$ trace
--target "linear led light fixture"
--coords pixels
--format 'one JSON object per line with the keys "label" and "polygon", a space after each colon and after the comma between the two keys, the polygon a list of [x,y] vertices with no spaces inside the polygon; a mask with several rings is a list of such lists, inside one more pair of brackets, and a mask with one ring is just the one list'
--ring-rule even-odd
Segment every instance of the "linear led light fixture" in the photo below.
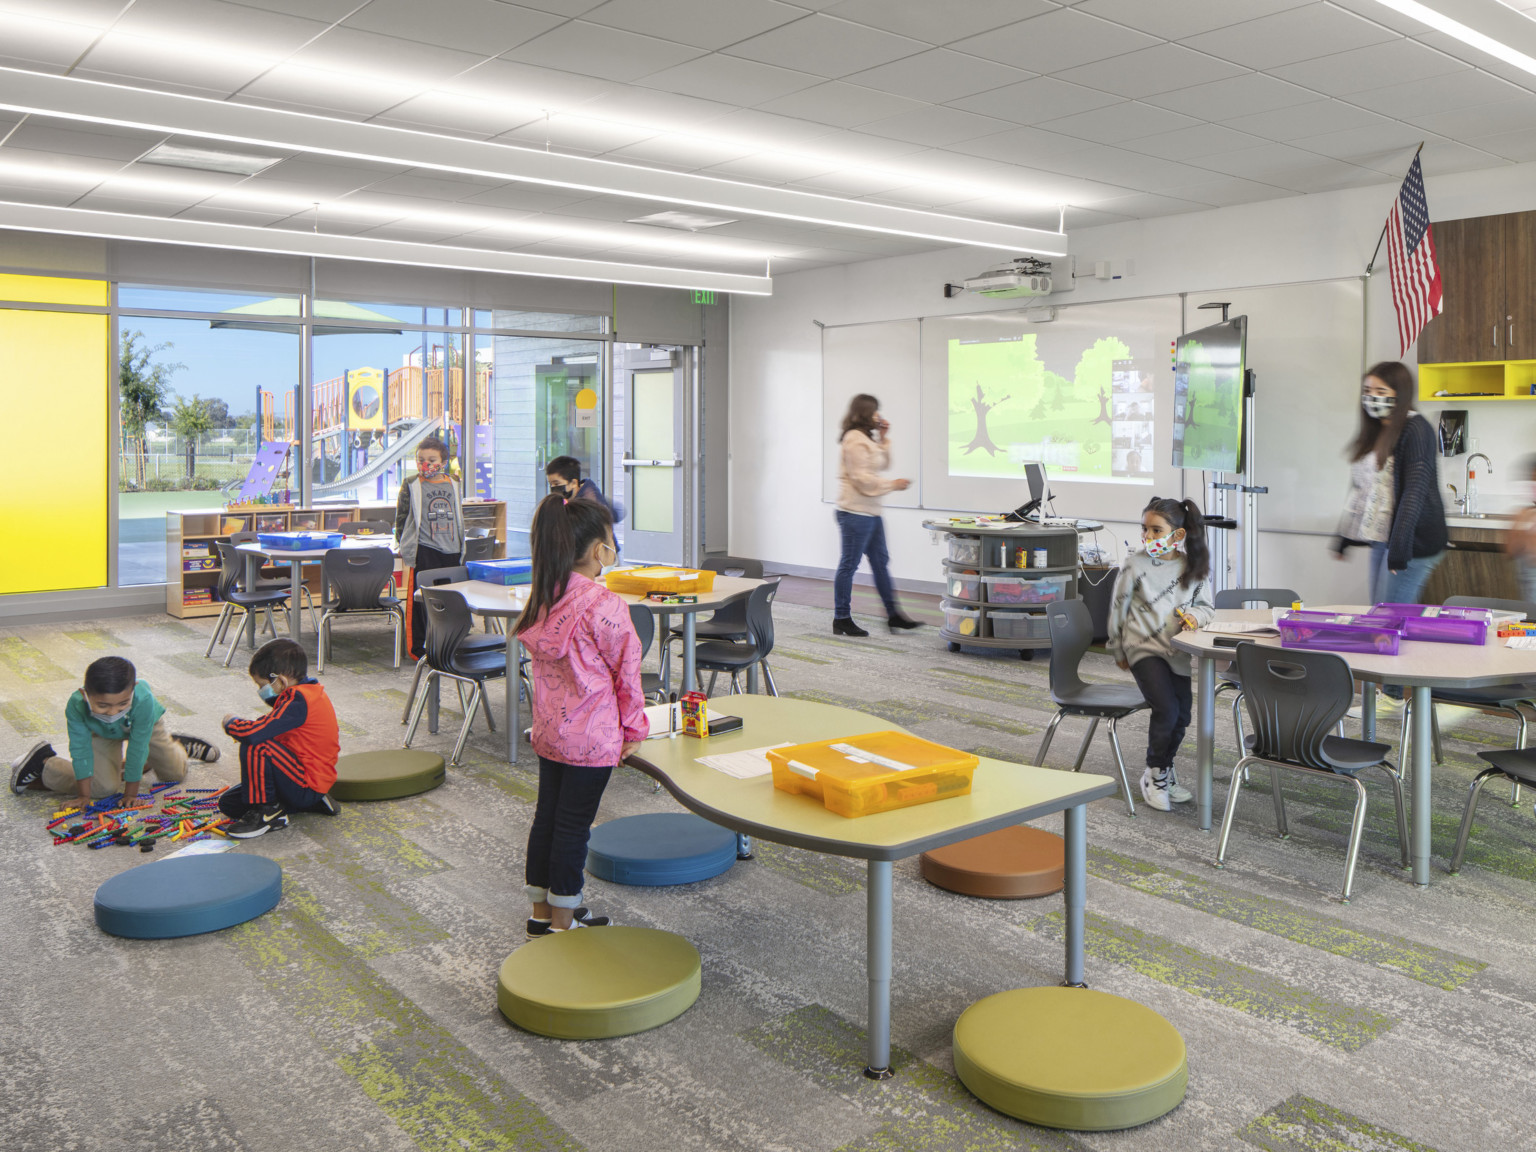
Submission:
{"label": "linear led light fixture", "polygon": [[704,289],[744,295],[772,295],[772,279],[764,276],[630,264],[526,253],[504,252],[378,238],[340,235],[9,202],[0,202],[0,228],[110,239],[160,242],[186,246],[470,271],[684,289]]}
{"label": "linear led light fixture", "polygon": [[1531,74],[1536,75],[1536,22],[1497,0],[1434,0],[1430,4],[1417,0],[1376,0],[1384,6]]}
{"label": "linear led light fixture", "polygon": [[152,131],[161,131],[233,143],[495,178],[758,216],[1050,257],[1066,255],[1064,233],[665,170],[314,115],[9,68],[0,68],[0,109]]}

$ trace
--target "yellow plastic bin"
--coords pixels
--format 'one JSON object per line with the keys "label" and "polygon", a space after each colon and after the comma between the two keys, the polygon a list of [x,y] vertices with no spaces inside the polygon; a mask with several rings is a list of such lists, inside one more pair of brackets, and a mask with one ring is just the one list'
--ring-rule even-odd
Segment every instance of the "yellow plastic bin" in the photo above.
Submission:
{"label": "yellow plastic bin", "polygon": [[898,731],[884,731],[769,750],[774,788],[793,794],[803,794],[818,798],[829,811],[851,818],[969,794],[978,757]]}
{"label": "yellow plastic bin", "polygon": [[645,595],[654,592],[688,594],[712,591],[715,575],[714,571],[677,568],[651,567],[619,570],[607,574],[606,585],[609,590],[622,594]]}

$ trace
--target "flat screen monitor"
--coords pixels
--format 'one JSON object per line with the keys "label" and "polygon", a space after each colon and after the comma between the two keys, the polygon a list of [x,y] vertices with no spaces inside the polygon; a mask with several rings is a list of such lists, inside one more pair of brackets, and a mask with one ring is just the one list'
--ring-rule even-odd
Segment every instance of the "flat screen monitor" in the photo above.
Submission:
{"label": "flat screen monitor", "polygon": [[1175,467],[1205,471],[1235,473],[1243,470],[1244,388],[1246,348],[1246,316],[1241,316],[1185,334],[1176,339],[1174,373],[1174,413],[1172,461]]}

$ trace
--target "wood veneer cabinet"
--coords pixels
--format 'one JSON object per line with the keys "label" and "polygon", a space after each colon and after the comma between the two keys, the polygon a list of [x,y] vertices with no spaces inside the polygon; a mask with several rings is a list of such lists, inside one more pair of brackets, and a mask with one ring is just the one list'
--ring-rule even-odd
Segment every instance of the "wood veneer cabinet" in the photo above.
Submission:
{"label": "wood veneer cabinet", "polygon": [[1536,359],[1536,211],[1439,222],[1432,227],[1444,292],[1442,314],[1427,323],[1418,340],[1419,364],[1461,364]]}

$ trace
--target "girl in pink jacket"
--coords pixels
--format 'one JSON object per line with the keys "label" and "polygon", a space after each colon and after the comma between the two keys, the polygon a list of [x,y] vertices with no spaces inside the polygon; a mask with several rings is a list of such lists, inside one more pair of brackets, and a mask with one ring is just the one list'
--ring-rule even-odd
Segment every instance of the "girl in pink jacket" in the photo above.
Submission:
{"label": "girl in pink jacket", "polygon": [[580,901],[589,834],[612,768],[633,753],[648,733],[640,680],[641,648],[624,601],[595,581],[603,566],[616,560],[610,512],[598,502],[550,495],[538,505],[531,528],[532,577],[528,602],[515,630],[531,657],[534,687],[532,740],[540,768],[537,804],[529,834],[525,879],[534,910],[526,928],[529,938],[581,927],[608,925],[608,918],[588,916]]}

